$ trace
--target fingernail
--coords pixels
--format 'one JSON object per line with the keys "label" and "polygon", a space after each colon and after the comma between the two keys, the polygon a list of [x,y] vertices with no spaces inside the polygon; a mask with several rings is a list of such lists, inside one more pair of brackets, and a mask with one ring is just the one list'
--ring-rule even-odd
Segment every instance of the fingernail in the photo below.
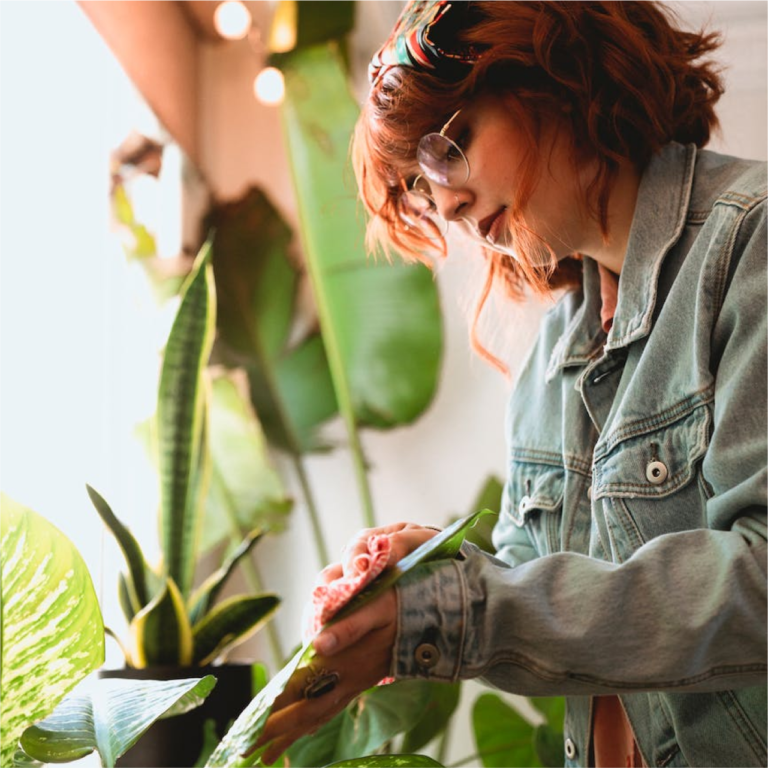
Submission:
{"label": "fingernail", "polygon": [[324,655],[330,654],[337,645],[337,639],[335,635],[325,631],[314,640],[313,645],[317,653]]}

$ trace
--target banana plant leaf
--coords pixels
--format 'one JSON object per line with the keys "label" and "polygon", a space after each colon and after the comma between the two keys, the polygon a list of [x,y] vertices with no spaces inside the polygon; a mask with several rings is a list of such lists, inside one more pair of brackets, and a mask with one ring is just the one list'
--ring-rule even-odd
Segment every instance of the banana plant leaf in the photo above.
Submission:
{"label": "banana plant leaf", "polygon": [[2,562],[0,603],[2,638],[0,645],[0,720],[2,724],[0,739],[0,765],[10,765],[21,733],[27,726],[49,714],[64,695],[84,677],[104,662],[104,629],[96,595],[86,565],[70,540],[44,518],[2,494],[0,498],[0,558]]}
{"label": "banana plant leaf", "polygon": [[270,443],[295,455],[317,448],[316,428],[337,412],[336,400],[321,339],[316,333],[289,347],[291,329],[297,310],[298,271],[287,254],[292,232],[260,188],[251,188],[238,200],[214,207],[207,218],[208,224],[215,229],[213,263],[219,301],[217,322],[220,337],[216,352],[227,364],[245,367],[249,377],[251,399]]}
{"label": "banana plant leaf", "polygon": [[181,714],[200,705],[216,684],[216,677],[209,675],[204,677],[170,681],[105,679],[99,680],[91,690],[72,693],[64,699],[50,716],[25,731],[21,739],[22,748],[27,755],[46,763],[67,762],[78,759],[97,751],[105,768],[112,768],[119,757],[125,753],[156,720]]}
{"label": "banana plant leaf", "polygon": [[136,615],[130,625],[130,630],[134,645],[132,660],[133,666],[140,668],[156,665],[187,666],[192,662],[194,645],[192,631],[183,598],[176,584],[171,578],[167,578],[165,586],[148,605]]}
{"label": "banana plant leaf", "polygon": [[221,370],[212,375],[209,421],[209,446],[211,457],[211,479],[208,497],[205,505],[199,550],[206,552],[219,545],[226,539],[237,538],[245,531],[259,527],[265,530],[281,531],[292,505],[283,484],[268,455],[266,440],[260,423],[248,398],[247,382],[237,378],[234,373]]}
{"label": "banana plant leaf", "polygon": [[[207,766],[254,766],[263,752],[263,748],[254,751],[255,745],[272,709],[275,699],[283,692],[295,673],[308,666],[316,654],[310,641],[299,649],[291,660],[274,676],[270,682],[252,701],[235,722],[208,761]],[[361,592],[325,626],[329,626],[376,597],[394,585],[403,576],[421,563],[454,558],[458,552],[467,530],[489,511],[482,510],[454,523],[402,559]]]}
{"label": "banana plant leaf", "polygon": [[209,455],[203,444],[206,400],[203,370],[208,361],[215,331],[216,303],[212,269],[210,263],[211,243],[209,239],[200,251],[194,269],[184,290],[165,350],[159,386],[157,414],[158,460],[160,478],[161,542],[165,572],[178,586],[183,596],[188,596],[194,574],[197,537],[201,515],[200,508],[205,499],[203,491],[205,473],[203,469]]}
{"label": "banana plant leaf", "polygon": [[281,601],[276,595],[266,594],[255,596],[235,596],[224,601],[213,608],[193,629],[194,648],[193,653],[193,664],[201,666],[212,663],[216,658],[224,654],[229,648],[242,641],[261,627],[272,615]]}
{"label": "banana plant leaf", "polygon": [[422,266],[369,260],[364,245],[364,225],[350,181],[352,175],[348,163],[349,142],[359,110],[350,92],[336,45],[330,44],[297,50],[284,58],[286,94],[282,115],[301,221],[301,235],[336,394],[347,425],[353,422],[383,428],[410,423],[428,407],[435,393],[442,351],[441,317],[436,286],[428,269]]}
{"label": "banana plant leaf", "polygon": [[269,40],[269,51],[280,53],[342,37],[351,31],[355,24],[355,0],[337,0],[332,3],[319,3],[315,0],[280,0],[275,8]]}
{"label": "banana plant leaf", "polygon": [[[361,755],[372,754],[394,737],[406,731],[422,718],[429,705],[435,684],[422,680],[409,680],[393,685],[377,686],[364,693],[332,720],[313,734],[301,738],[287,751],[288,761],[293,768],[312,767],[342,760],[357,758]],[[403,746],[403,751],[412,752],[416,750]]]}

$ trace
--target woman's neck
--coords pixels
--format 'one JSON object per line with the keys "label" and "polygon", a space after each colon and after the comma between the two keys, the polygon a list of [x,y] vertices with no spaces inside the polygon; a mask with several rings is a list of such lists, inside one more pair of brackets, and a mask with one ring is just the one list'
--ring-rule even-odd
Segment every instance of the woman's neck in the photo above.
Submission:
{"label": "woman's neck", "polygon": [[586,254],[611,271],[617,274],[621,272],[625,257],[639,189],[640,175],[632,164],[626,163],[620,166],[616,181],[611,192],[608,208],[608,224],[609,236],[607,242],[603,240],[599,227],[595,221],[594,244],[585,250]]}

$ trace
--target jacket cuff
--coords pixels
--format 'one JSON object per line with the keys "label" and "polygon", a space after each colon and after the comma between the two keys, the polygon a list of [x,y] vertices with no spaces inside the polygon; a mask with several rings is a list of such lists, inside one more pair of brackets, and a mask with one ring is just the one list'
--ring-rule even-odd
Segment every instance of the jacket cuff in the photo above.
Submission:
{"label": "jacket cuff", "polygon": [[397,679],[422,678],[448,682],[458,679],[462,661],[467,610],[465,581],[459,562],[451,560],[420,565],[401,579],[396,586],[398,609],[398,627],[393,654],[392,673]]}

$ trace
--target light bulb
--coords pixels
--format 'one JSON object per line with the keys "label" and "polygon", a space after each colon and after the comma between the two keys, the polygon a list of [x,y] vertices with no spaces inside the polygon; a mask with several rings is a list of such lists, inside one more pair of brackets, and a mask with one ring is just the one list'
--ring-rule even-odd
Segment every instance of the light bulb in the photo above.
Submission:
{"label": "light bulb", "polygon": [[232,40],[244,38],[249,32],[252,22],[250,13],[244,4],[238,0],[226,0],[218,5],[214,13],[214,24],[217,31],[222,37]]}
{"label": "light bulb", "polygon": [[282,103],[284,97],[285,89],[283,74],[280,70],[274,67],[265,67],[257,76],[254,82],[254,92],[259,102],[265,105],[276,105]]}

